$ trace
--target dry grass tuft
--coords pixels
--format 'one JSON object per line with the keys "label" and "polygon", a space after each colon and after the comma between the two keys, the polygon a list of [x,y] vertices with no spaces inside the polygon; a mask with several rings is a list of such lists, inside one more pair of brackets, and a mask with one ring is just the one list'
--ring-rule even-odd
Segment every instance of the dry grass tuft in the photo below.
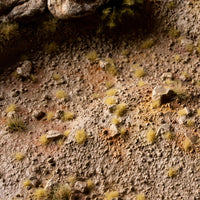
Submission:
{"label": "dry grass tuft", "polygon": [[120,123],[120,119],[118,118],[112,118],[111,121],[112,124],[117,125]]}
{"label": "dry grass tuft", "polygon": [[192,145],[192,143],[190,139],[189,138],[185,138],[185,140],[183,142],[183,147],[185,151],[189,151],[191,149]]}
{"label": "dry grass tuft", "polygon": [[126,112],[128,108],[127,104],[123,103],[121,103],[116,106],[115,115],[119,117],[123,116]]}
{"label": "dry grass tuft", "polygon": [[146,40],[142,43],[141,48],[143,49],[147,49],[151,48],[154,44],[154,40],[151,38]]}
{"label": "dry grass tuft", "polygon": [[143,68],[137,68],[135,71],[134,75],[139,78],[144,77],[145,76],[145,72]]}
{"label": "dry grass tuft", "polygon": [[74,113],[69,111],[65,111],[67,112],[64,112],[63,120],[65,121],[74,119]]}
{"label": "dry grass tuft", "polygon": [[57,72],[52,75],[52,76],[55,81],[61,80],[60,79],[61,77],[59,73],[57,73]]}
{"label": "dry grass tuft", "polygon": [[94,188],[94,184],[92,180],[93,179],[88,179],[86,183],[87,183],[87,187],[90,191],[91,190]]}
{"label": "dry grass tuft", "polygon": [[105,195],[105,200],[112,200],[114,198],[119,196],[119,192],[117,191],[110,191],[112,192],[107,192]]}
{"label": "dry grass tuft", "polygon": [[58,45],[54,42],[50,42],[52,43],[46,44],[44,49],[46,53],[50,54],[56,52],[58,49]]}
{"label": "dry grass tuft", "polygon": [[113,97],[107,97],[104,99],[104,103],[107,105],[112,105],[116,104],[116,99]]}
{"label": "dry grass tuft", "polygon": [[110,90],[106,91],[106,95],[109,96],[115,96],[116,95],[118,91],[117,90],[113,88],[114,89],[108,89]]}
{"label": "dry grass tuft", "polygon": [[153,143],[154,142],[156,138],[156,134],[154,130],[153,129],[149,129],[147,132],[146,137],[147,142],[149,143]]}
{"label": "dry grass tuft", "polygon": [[65,186],[59,186],[59,187],[55,189],[53,196],[53,200],[65,200],[69,199],[69,198],[71,194],[71,188],[67,185],[63,185]]}
{"label": "dry grass tuft", "polygon": [[89,52],[86,57],[87,57],[87,59],[91,62],[97,61],[95,60],[98,58],[97,53],[95,50],[93,50]]}
{"label": "dry grass tuft", "polygon": [[136,195],[136,200],[145,200],[145,195],[142,193]]}
{"label": "dry grass tuft", "polygon": [[25,155],[21,152],[17,152],[17,154],[16,152],[14,156],[17,161],[20,161],[24,159]]}
{"label": "dry grass tuft", "polygon": [[23,182],[23,186],[26,187],[31,187],[32,186],[32,182],[28,179],[25,179]]}
{"label": "dry grass tuft", "polygon": [[176,176],[177,172],[176,169],[175,169],[171,167],[170,167],[168,171],[168,176],[172,178]]}
{"label": "dry grass tuft", "polygon": [[65,130],[67,131],[64,131],[63,135],[67,137],[69,136],[70,132],[70,130]]}
{"label": "dry grass tuft", "polygon": [[168,31],[170,32],[168,33],[170,37],[176,38],[180,36],[180,31],[176,30],[178,29],[172,28]]}
{"label": "dry grass tuft", "polygon": [[46,113],[46,117],[47,121],[51,121],[52,120],[54,116],[54,112],[50,112],[52,111]]}
{"label": "dry grass tuft", "polygon": [[85,130],[81,129],[79,130],[77,130],[75,135],[75,139],[78,144],[84,144],[86,140],[87,136],[86,135]]}
{"label": "dry grass tuft", "polygon": [[56,93],[56,97],[59,99],[66,98],[67,97],[67,93],[63,90],[57,90]]}
{"label": "dry grass tuft", "polygon": [[47,191],[48,190],[46,190],[43,188],[39,188],[34,191],[34,196],[36,200],[47,200],[49,196],[49,195]]}
{"label": "dry grass tuft", "polygon": [[167,131],[164,135],[164,138],[168,140],[171,140],[173,137],[172,133],[168,131],[168,133]]}
{"label": "dry grass tuft", "polygon": [[6,113],[8,113],[16,110],[16,108],[17,108],[15,104],[9,104],[6,109]]}
{"label": "dry grass tuft", "polygon": [[48,141],[47,136],[45,133],[44,135],[40,136],[39,140],[41,144],[45,145],[49,143],[49,139]]}
{"label": "dry grass tuft", "polygon": [[12,131],[24,131],[26,128],[24,121],[17,115],[14,116],[10,118],[8,118],[8,120],[7,124],[8,128]]}

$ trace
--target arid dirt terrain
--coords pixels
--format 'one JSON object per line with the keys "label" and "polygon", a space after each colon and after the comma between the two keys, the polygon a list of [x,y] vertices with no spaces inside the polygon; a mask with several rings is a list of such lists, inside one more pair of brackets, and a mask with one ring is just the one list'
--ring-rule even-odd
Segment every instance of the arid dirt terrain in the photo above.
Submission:
{"label": "arid dirt terrain", "polygon": [[[18,55],[19,59],[11,64],[6,64],[0,76],[0,200],[7,200],[47,199],[96,200],[200,200],[200,48],[200,1],[183,0],[185,1],[149,1],[150,13],[152,17],[147,24],[148,28],[140,25],[136,30],[124,31],[120,29],[102,32],[94,28],[86,27],[84,31],[80,30],[84,22],[79,27],[78,23],[67,33],[68,28],[60,26],[54,30],[49,39],[44,35],[44,42],[40,39],[41,45],[37,48],[30,49]],[[156,93],[155,87],[172,92],[169,95]],[[58,21],[51,20],[42,24],[47,27],[50,22],[53,28]],[[33,44],[37,34],[36,30],[34,37],[29,43]],[[155,100],[153,94],[158,96]],[[65,35],[61,40],[60,35]]]}

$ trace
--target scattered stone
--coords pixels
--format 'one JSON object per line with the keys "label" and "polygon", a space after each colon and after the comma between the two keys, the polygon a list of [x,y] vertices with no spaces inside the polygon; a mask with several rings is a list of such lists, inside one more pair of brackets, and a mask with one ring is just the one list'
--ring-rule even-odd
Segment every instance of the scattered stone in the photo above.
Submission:
{"label": "scattered stone", "polygon": [[119,133],[118,129],[117,129],[116,125],[112,124],[110,127],[111,134],[109,135],[112,137],[114,137],[118,135]]}
{"label": "scattered stone", "polygon": [[164,73],[163,73],[161,77],[163,79],[161,80],[172,79],[173,75],[172,77],[172,73],[168,72]]}
{"label": "scattered stone", "polygon": [[158,101],[162,104],[168,103],[169,102],[173,100],[173,99],[176,95],[172,89],[171,91],[171,89],[160,86],[158,86],[154,88],[152,94],[152,100],[154,101]]}
{"label": "scattered stone", "polygon": [[103,70],[105,70],[108,65],[110,65],[107,61],[101,60],[100,59],[99,64],[100,68]]}
{"label": "scattered stone", "polygon": [[186,123],[187,119],[186,115],[182,115],[184,116],[180,116],[178,120],[179,124],[183,124]]}
{"label": "scattered stone", "polygon": [[87,183],[86,182],[78,181],[77,181],[74,186],[74,188],[77,192],[78,191],[82,193],[86,192],[87,188]]}
{"label": "scattered stone", "polygon": [[157,132],[157,136],[161,136],[160,135],[162,136],[164,133],[169,132],[170,132],[171,128],[172,127],[168,124],[164,124],[162,125],[161,125]]}
{"label": "scattered stone", "polygon": [[59,131],[53,130],[51,130],[47,132],[47,139],[53,139],[61,137],[62,135]]}
{"label": "scattered stone", "polygon": [[46,114],[42,111],[38,111],[36,110],[34,111],[33,112],[33,117],[38,120],[41,120],[45,115]]}
{"label": "scattered stone", "polygon": [[29,77],[31,72],[32,67],[32,63],[29,61],[24,61],[24,62],[21,67],[18,67],[17,70],[17,74],[21,76],[22,77]]}
{"label": "scattered stone", "polygon": [[85,1],[67,0],[59,1],[61,0],[48,0],[47,2],[49,11],[51,12],[53,16],[61,19],[65,19],[77,17],[84,16],[93,12],[99,7],[108,2],[110,0],[101,0]]}

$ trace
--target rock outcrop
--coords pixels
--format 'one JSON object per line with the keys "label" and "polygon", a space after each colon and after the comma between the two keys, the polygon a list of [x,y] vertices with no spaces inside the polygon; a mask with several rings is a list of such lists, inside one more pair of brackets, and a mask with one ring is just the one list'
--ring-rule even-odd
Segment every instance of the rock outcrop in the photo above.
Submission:
{"label": "rock outcrop", "polygon": [[73,17],[79,17],[95,11],[97,8],[104,4],[108,2],[110,0],[62,0],[64,1],[56,0],[48,0],[48,8],[51,13],[56,17],[63,19],[65,19]]}
{"label": "rock outcrop", "polygon": [[1,21],[7,22],[8,21],[13,21],[26,18],[30,18],[38,14],[43,13],[46,7],[46,0],[2,0],[0,4],[0,17]]}

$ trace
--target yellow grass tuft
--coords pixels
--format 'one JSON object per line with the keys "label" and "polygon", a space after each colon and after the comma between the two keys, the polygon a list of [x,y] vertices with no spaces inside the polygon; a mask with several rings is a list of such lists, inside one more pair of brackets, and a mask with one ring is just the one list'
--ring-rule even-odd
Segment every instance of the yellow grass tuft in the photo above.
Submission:
{"label": "yellow grass tuft", "polygon": [[200,109],[199,110],[198,108],[197,113],[200,117]]}
{"label": "yellow grass tuft", "polygon": [[127,104],[123,103],[121,103],[116,106],[115,115],[119,117],[123,116],[126,112],[128,107],[127,108]]}
{"label": "yellow grass tuft", "polygon": [[153,129],[149,129],[147,132],[146,137],[147,142],[149,143],[153,143],[154,142],[156,138],[156,134],[154,130]]}
{"label": "yellow grass tuft", "polygon": [[50,54],[58,50],[58,45],[54,42],[49,43],[51,44],[46,44],[44,49],[46,53]]}
{"label": "yellow grass tuft", "polygon": [[61,80],[60,79],[61,77],[59,73],[54,73],[52,76],[55,81]]}
{"label": "yellow grass tuft", "polygon": [[188,115],[187,114],[186,108],[184,108],[180,110],[176,113],[180,116]]}
{"label": "yellow grass tuft", "polygon": [[107,97],[104,99],[104,103],[107,105],[111,105],[116,104],[116,99],[113,97]]}
{"label": "yellow grass tuft", "polygon": [[118,118],[112,118],[111,121],[112,124],[117,125],[120,123],[120,119]]}
{"label": "yellow grass tuft", "polygon": [[185,140],[183,142],[183,147],[185,151],[189,151],[191,149],[192,145],[192,143],[190,139],[189,138],[185,138]]}
{"label": "yellow grass tuft", "polygon": [[67,112],[64,112],[63,120],[66,120],[64,121],[69,120],[75,119],[74,118],[74,113],[69,111],[65,111]]}
{"label": "yellow grass tuft", "polygon": [[179,62],[181,59],[180,55],[174,55],[174,60],[175,62]]}
{"label": "yellow grass tuft", "polygon": [[16,108],[17,108],[15,104],[9,104],[6,109],[6,113],[8,113],[16,110]]}
{"label": "yellow grass tuft", "polygon": [[64,131],[63,135],[64,133],[64,136],[68,137],[70,133],[70,130],[65,130],[67,131]]}
{"label": "yellow grass tuft", "polygon": [[119,192],[117,191],[110,191],[112,192],[107,192],[105,195],[105,200],[112,200],[114,198],[119,196]]}
{"label": "yellow grass tuft", "polygon": [[53,200],[64,200],[69,199],[71,192],[71,188],[67,185],[62,185],[64,186],[60,186],[55,189],[53,196]]}
{"label": "yellow grass tuft", "polygon": [[20,161],[24,159],[25,155],[21,152],[17,152],[17,154],[16,152],[14,156],[17,161]]}
{"label": "yellow grass tuft", "polygon": [[121,127],[119,131],[121,135],[125,135],[127,132],[127,128],[123,127]]}
{"label": "yellow grass tuft", "polygon": [[176,30],[178,29],[172,28],[169,30],[169,36],[174,37],[172,38],[176,38],[180,36],[180,31]]}
{"label": "yellow grass tuft", "polygon": [[63,90],[57,90],[56,93],[56,97],[59,99],[66,98],[67,97],[67,93]]}
{"label": "yellow grass tuft", "polygon": [[154,100],[152,103],[152,108],[159,108],[161,105],[161,101],[159,100]]}
{"label": "yellow grass tuft", "polygon": [[45,134],[41,136],[40,136],[39,140],[41,144],[45,144],[44,145],[48,144],[49,140],[47,139],[47,135]]}
{"label": "yellow grass tuft", "polygon": [[164,135],[164,138],[168,140],[171,140],[173,137],[172,133],[168,131],[168,133],[167,131]]}
{"label": "yellow grass tuft", "polygon": [[88,179],[86,183],[87,183],[87,188],[90,190],[94,188],[94,184],[92,180],[93,179]]}
{"label": "yellow grass tuft", "polygon": [[97,57],[97,52],[94,50],[93,50],[89,52],[86,57],[87,57],[87,59],[91,62],[93,62],[97,59],[98,55]]}
{"label": "yellow grass tuft", "polygon": [[136,195],[136,200],[145,200],[145,195],[142,193]]}
{"label": "yellow grass tuft", "polygon": [[142,87],[146,85],[146,83],[145,82],[140,80],[139,82],[138,80],[138,87]]}
{"label": "yellow grass tuft", "polygon": [[8,119],[7,125],[10,130],[13,131],[22,131],[26,129],[25,123],[24,122],[20,117],[16,115],[16,116],[9,118]]}
{"label": "yellow grass tuft", "polygon": [[114,83],[110,82],[111,81],[106,81],[105,84],[106,88],[110,88],[113,87]]}
{"label": "yellow grass tuft", "polygon": [[186,125],[190,127],[194,126],[195,122],[193,119],[188,119]]}
{"label": "yellow grass tuft", "polygon": [[32,186],[32,182],[28,179],[25,179],[23,182],[23,186],[25,187],[29,187]]}
{"label": "yellow grass tuft", "polygon": [[48,196],[48,192],[43,188],[39,188],[34,191],[34,196],[36,200],[47,200]]}
{"label": "yellow grass tuft", "polygon": [[108,89],[110,90],[106,91],[106,95],[109,96],[115,96],[117,94],[117,90],[115,89]]}
{"label": "yellow grass tuft", "polygon": [[51,121],[52,120],[54,116],[54,112],[50,112],[52,111],[46,113],[46,117],[47,121]]}
{"label": "yellow grass tuft", "polygon": [[87,137],[85,131],[82,129],[78,130],[77,129],[75,136],[76,142],[79,144],[84,144],[86,140]]}
{"label": "yellow grass tuft", "polygon": [[146,49],[151,48],[154,44],[154,40],[151,38],[146,40],[142,43],[141,48]]}
{"label": "yellow grass tuft", "polygon": [[175,169],[171,167],[170,167],[168,171],[168,176],[172,178],[173,177],[175,177],[177,173],[176,169]]}
{"label": "yellow grass tuft", "polygon": [[140,78],[145,76],[145,72],[143,68],[139,68],[137,69],[136,69],[134,74],[135,74],[136,77]]}

